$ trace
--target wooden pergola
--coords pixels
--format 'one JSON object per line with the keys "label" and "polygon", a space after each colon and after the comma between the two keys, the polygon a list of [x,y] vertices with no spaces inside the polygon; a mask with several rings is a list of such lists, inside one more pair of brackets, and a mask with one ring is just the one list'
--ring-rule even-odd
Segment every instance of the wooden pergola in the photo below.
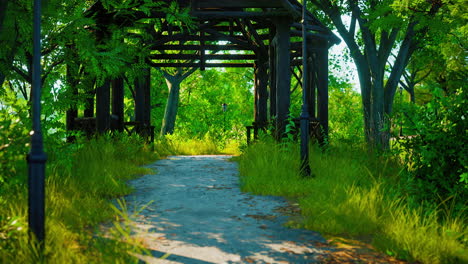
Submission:
{"label": "wooden pergola", "polygon": [[[317,127],[311,131],[323,142],[328,133],[328,48],[332,45],[338,43],[339,39],[310,12],[305,12],[300,3],[294,0],[176,0],[180,7],[187,7],[196,24],[195,28],[189,30],[163,22],[161,31],[148,31],[153,38],[149,45],[153,52],[146,60],[147,64],[153,67],[196,67],[202,70],[209,67],[253,67],[255,75],[255,102],[254,121],[251,127],[256,131],[266,126],[269,122],[274,123],[275,133],[279,140],[283,135],[289,114],[292,75],[299,80],[303,93],[303,104],[301,116],[301,170],[306,175],[310,174],[307,143],[310,135],[309,125]],[[103,84],[96,87],[94,80],[83,117],[78,117],[78,106],[72,106],[67,112],[67,130],[82,129],[100,133],[110,130],[122,131],[128,126],[133,126],[135,131],[144,136],[154,135],[150,120],[150,67],[142,69],[142,74],[132,83],[135,100],[135,122],[124,123],[124,76],[106,80]],[[41,0],[34,0],[34,56],[33,87],[34,91],[33,128],[31,151],[28,157],[29,169],[29,223],[31,230],[41,242],[44,238],[44,181],[46,157],[43,151],[42,135],[40,127],[40,34]],[[166,18],[167,14],[155,11],[147,12],[136,11],[128,17],[120,17],[116,14],[108,12],[99,0],[86,12],[86,16],[94,18],[97,24],[96,37],[97,41],[104,41],[112,25],[133,23],[140,18]],[[73,92],[77,95],[76,80],[67,69],[67,78]]]}
{"label": "wooden pergola", "polygon": [[[269,122],[273,122],[278,138],[283,134],[289,113],[291,86],[291,77],[296,78],[308,95],[305,103],[308,107],[309,121],[319,132],[312,130],[313,134],[326,136],[328,132],[328,48],[332,45],[338,43],[339,39],[310,12],[305,13],[307,48],[307,72],[303,72],[303,60],[302,51],[303,39],[301,10],[303,6],[295,0],[176,0],[181,8],[190,8],[190,15],[194,18],[195,27],[191,29],[171,25],[164,19],[167,14],[162,12],[153,12],[149,15],[136,13],[133,19],[140,19],[145,17],[162,18],[162,30],[148,32],[154,39],[147,44],[153,52],[146,60],[147,64],[156,67],[178,67],[185,68],[196,67],[201,70],[214,67],[254,67],[255,93],[254,121],[251,127],[256,131],[266,126]],[[71,110],[68,116],[69,129],[88,127],[90,131],[102,132],[112,129],[123,131],[126,126],[133,125],[140,134],[152,135],[150,119],[150,68],[144,70],[142,76],[133,83],[135,98],[135,121],[124,125],[123,96],[124,82],[122,77],[107,81],[95,89],[95,102],[89,102],[83,118],[78,118],[77,110]],[[94,17],[104,32],[107,25],[123,19],[108,13],[98,1],[87,13],[89,17]],[[307,83],[302,83],[302,74],[307,74]],[[96,114],[94,118],[92,106],[96,105]],[[103,38],[104,33],[98,33],[96,38]]]}

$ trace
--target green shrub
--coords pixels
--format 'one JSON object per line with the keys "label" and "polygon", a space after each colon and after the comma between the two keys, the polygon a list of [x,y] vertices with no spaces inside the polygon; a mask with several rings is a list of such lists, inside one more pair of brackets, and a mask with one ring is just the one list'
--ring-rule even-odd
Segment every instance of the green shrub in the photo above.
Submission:
{"label": "green shrub", "polygon": [[418,193],[421,199],[438,202],[449,197],[454,197],[462,203],[466,202],[468,192],[468,115],[466,111],[468,103],[468,96],[466,91],[459,89],[454,95],[444,96],[441,90],[436,90],[433,100],[428,104],[418,108],[414,108],[414,112],[406,117],[410,118],[411,129],[417,132],[417,136],[399,141],[403,149],[408,171],[408,190],[414,193]]}

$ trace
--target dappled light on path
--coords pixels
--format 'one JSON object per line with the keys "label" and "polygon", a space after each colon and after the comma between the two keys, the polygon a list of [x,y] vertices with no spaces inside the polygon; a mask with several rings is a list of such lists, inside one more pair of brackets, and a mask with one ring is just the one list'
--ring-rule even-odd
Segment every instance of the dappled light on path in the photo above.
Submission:
{"label": "dappled light on path", "polygon": [[136,257],[147,263],[177,264],[240,263],[293,263],[402,263],[376,253],[362,245],[335,241],[331,243],[316,232],[302,229],[291,229],[284,226],[290,216],[298,213],[298,208],[281,197],[251,195],[240,191],[237,164],[229,161],[230,156],[175,156],[155,163],[147,167],[154,169],[157,173],[144,176],[131,182],[137,191],[126,200],[136,208],[151,203],[133,219],[135,228],[133,237],[142,242],[152,255],[146,256],[140,255]]}
{"label": "dappled light on path", "polygon": [[[158,172],[153,175],[147,175],[131,183],[136,189],[136,193],[126,199],[136,207],[154,201],[134,219],[136,227],[134,236],[151,250],[152,256],[139,256],[142,260],[148,263],[271,263],[318,263],[318,257],[325,254],[326,248],[318,249],[313,244],[327,242],[318,233],[306,230],[290,229],[281,225],[287,221],[287,216],[280,214],[281,209],[289,206],[283,198],[268,196],[256,196],[241,192],[239,188],[237,163],[227,161],[231,156],[178,156],[159,161],[150,166]],[[168,257],[163,260],[158,259],[163,256]]]}

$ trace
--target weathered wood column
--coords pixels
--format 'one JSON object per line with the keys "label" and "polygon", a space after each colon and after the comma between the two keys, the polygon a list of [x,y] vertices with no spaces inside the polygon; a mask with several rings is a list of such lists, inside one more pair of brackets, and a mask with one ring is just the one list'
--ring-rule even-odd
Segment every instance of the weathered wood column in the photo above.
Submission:
{"label": "weathered wood column", "polygon": [[289,18],[280,18],[275,21],[276,29],[276,41],[275,45],[276,63],[276,131],[276,137],[278,140],[284,136],[287,120],[289,116],[290,96],[291,73],[290,70],[290,24],[291,22]]}
{"label": "weathered wood column", "polygon": [[268,75],[267,71],[268,61],[263,58],[259,58],[255,63],[254,70],[255,81],[254,86],[255,84],[254,90],[255,98],[254,119],[255,125],[261,128],[265,128],[267,124],[268,118],[267,107],[268,93],[267,89],[268,81]]}
{"label": "weathered wood column", "polygon": [[310,93],[309,80],[309,69],[310,63],[308,60],[308,54],[307,50],[308,44],[306,25],[307,27],[306,10],[306,1],[304,0],[304,5],[302,11],[302,64],[303,68],[302,81],[302,104],[300,118],[300,123],[301,139],[300,143],[301,169],[301,176],[311,176],[311,169],[309,163],[309,146],[310,126],[310,121],[309,108],[308,104],[310,100],[308,97]]}
{"label": "weathered wood column", "polygon": [[123,125],[124,119],[124,79],[121,77],[114,79],[111,84],[112,86],[112,115],[111,128],[120,132],[122,132],[124,128],[124,123]]}
{"label": "weathered wood column", "polygon": [[103,84],[97,87],[96,92],[96,129],[98,133],[104,133],[110,129],[110,81],[105,80]]}
{"label": "weathered wood column", "polygon": [[276,116],[276,64],[275,43],[274,44],[275,40],[274,36],[275,34],[275,29],[272,27],[269,32],[270,36],[270,43],[268,52],[269,74],[269,110],[270,120],[273,120]]}
{"label": "weathered wood column", "polygon": [[[67,132],[69,132],[75,130],[75,120],[78,116],[78,108],[76,102],[78,91],[77,87],[78,81],[76,77],[77,71],[75,71],[75,67],[73,67],[69,64],[67,64],[66,73],[66,79],[69,86],[70,86],[72,97],[69,108],[66,112],[66,128]],[[71,142],[74,141],[75,137],[70,135],[67,135],[67,142]]]}
{"label": "weathered wood column", "polygon": [[322,145],[326,144],[327,140],[329,127],[328,120],[328,41],[324,39],[319,39],[318,46],[319,50],[317,53],[317,113],[318,119],[320,123],[322,131],[322,138],[318,140],[320,140],[320,144]]}
{"label": "weathered wood column", "polygon": [[[314,49],[309,49],[308,52],[308,57],[309,65],[310,65],[307,73],[308,75],[308,80],[309,84],[308,85],[309,89],[307,90],[308,94],[308,101],[309,113],[311,120],[312,120],[316,119],[316,99],[317,95],[316,91],[317,87],[317,71],[316,54],[316,50]],[[314,45],[312,41],[310,47]]]}
{"label": "weathered wood column", "polygon": [[[94,117],[94,105],[95,91],[91,89],[85,93],[87,97],[85,101],[84,117]],[[94,87],[94,82],[92,84]]]}
{"label": "weathered wood column", "polygon": [[138,77],[135,81],[135,121],[139,122],[139,126],[138,131],[142,136],[149,136],[149,131],[151,115],[150,94],[150,68],[142,69],[142,75]]}

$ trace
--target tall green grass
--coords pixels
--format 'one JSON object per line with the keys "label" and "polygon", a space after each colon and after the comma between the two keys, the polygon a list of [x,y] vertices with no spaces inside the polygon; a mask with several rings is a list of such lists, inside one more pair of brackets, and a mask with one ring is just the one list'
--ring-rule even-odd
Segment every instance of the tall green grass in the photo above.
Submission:
{"label": "tall green grass", "polygon": [[118,228],[121,219],[116,219],[115,207],[112,202],[115,198],[131,193],[132,189],[125,183],[128,180],[149,171],[139,166],[157,159],[140,138],[121,135],[112,137],[105,136],[89,141],[81,141],[71,145],[56,146],[48,150],[49,160],[47,164],[46,183],[46,230],[45,255],[41,255],[36,242],[32,241],[27,231],[27,202],[26,163],[18,172],[17,179],[2,186],[3,190],[0,199],[0,263],[137,263],[137,259],[129,255],[128,251],[138,248],[137,244],[129,240],[121,241],[122,234],[115,237],[108,237],[111,232],[105,235],[98,229],[100,224],[114,220]]}
{"label": "tall green grass", "polygon": [[179,135],[176,134],[172,135],[167,135],[162,139],[156,142],[156,146],[161,146],[160,149],[168,150],[168,153],[163,154],[182,155],[213,155],[217,154],[238,155],[240,154],[238,141],[234,140],[228,140],[221,142],[216,140],[207,134],[200,138],[185,138]]}
{"label": "tall green grass", "polygon": [[400,169],[396,161],[389,157],[378,156],[361,149],[332,146],[324,152],[312,147],[310,165],[315,178],[302,178],[299,174],[299,150],[296,144],[277,144],[272,140],[266,139],[249,147],[240,159],[241,186],[243,190],[257,194],[286,196],[297,201],[301,209],[301,220],[290,225],[316,230],[329,235],[340,235],[355,238],[372,238],[372,243],[383,252],[401,258],[430,264],[447,263],[468,263],[468,255],[466,247],[467,237],[466,214],[448,215],[442,221],[437,210],[429,211],[422,207],[408,206],[408,198],[398,188],[399,173]]}

